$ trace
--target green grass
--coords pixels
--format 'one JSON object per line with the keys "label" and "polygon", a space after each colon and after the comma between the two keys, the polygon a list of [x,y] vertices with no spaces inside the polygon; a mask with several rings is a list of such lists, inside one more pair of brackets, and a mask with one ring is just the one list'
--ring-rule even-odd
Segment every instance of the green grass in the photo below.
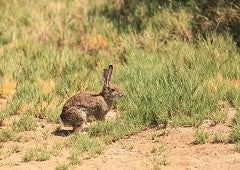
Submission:
{"label": "green grass", "polygon": [[197,130],[195,134],[195,142],[193,143],[198,144],[204,144],[208,141],[209,137],[207,133],[201,130]]}
{"label": "green grass", "polygon": [[67,164],[62,164],[58,165],[56,168],[55,166],[55,170],[69,170],[70,168],[71,167]]}
{"label": "green grass", "polygon": [[36,130],[36,129],[38,125],[37,126],[37,121],[35,117],[32,115],[26,114],[17,121],[13,122],[13,124],[12,125],[14,130],[17,131],[25,131]]}
{"label": "green grass", "polygon": [[105,146],[102,142],[96,139],[92,138],[87,134],[75,134],[73,135],[72,136],[68,143],[67,141],[67,146],[73,148],[73,149],[75,152],[80,154],[86,152],[90,153],[92,155],[100,154],[103,150]]}
{"label": "green grass", "polygon": [[60,143],[55,143],[51,148],[50,153],[55,156],[59,156],[60,155],[63,148],[64,148],[64,144]]}
{"label": "green grass", "polygon": [[238,126],[234,126],[232,132],[230,136],[230,138],[232,142],[236,142],[240,141],[240,127]]}
{"label": "green grass", "polygon": [[14,131],[10,129],[3,129],[2,131],[1,129],[0,136],[0,142],[6,142],[10,141],[19,142],[22,140],[22,135],[18,133],[17,133]]}
{"label": "green grass", "polygon": [[69,165],[73,166],[76,165],[81,165],[82,164],[82,160],[80,159],[80,155],[76,153],[72,152],[74,153],[70,153],[72,154],[67,158],[69,162]]}
{"label": "green grass", "polygon": [[50,153],[48,149],[46,148],[48,147],[42,146],[40,147],[36,147],[28,149],[23,157],[23,161],[25,162],[34,161],[45,161],[50,159]]}
{"label": "green grass", "polygon": [[[51,2],[45,9],[46,1],[27,4],[30,8],[24,9],[23,0],[10,6],[6,2],[2,9],[10,10],[2,15],[3,21],[0,26],[6,32],[1,35],[3,46],[0,61],[0,67],[2,79],[2,94],[11,99],[3,117],[7,117],[13,114],[31,111],[36,117],[43,118],[49,121],[58,122],[63,102],[78,90],[101,90],[101,71],[108,63],[112,63],[118,68],[114,74],[114,80],[124,89],[126,96],[120,104],[119,109],[123,117],[133,118],[141,124],[163,123],[171,119],[177,125],[185,124],[190,125],[198,125],[203,119],[219,112],[218,101],[225,100],[233,102],[238,99],[239,93],[232,87],[226,86],[228,79],[237,80],[240,75],[238,69],[239,62],[238,58],[239,54],[231,36],[227,34],[219,35],[209,34],[205,40],[200,36],[195,38],[195,42],[181,40],[181,36],[191,36],[191,18],[187,9],[180,8],[176,10],[166,7],[162,10],[154,9],[154,15],[148,23],[143,22],[145,28],[141,34],[135,34],[134,29],[130,28],[128,34],[121,32],[117,33],[114,22],[108,22],[107,18],[101,15],[102,3],[94,1],[87,5],[80,4],[76,1],[66,2]],[[223,76],[223,81],[216,81],[215,76],[219,73]],[[65,15],[70,7],[71,11],[69,18]],[[78,23],[78,17],[84,18],[82,24]],[[13,28],[7,29],[6,25],[13,24]],[[50,28],[46,26],[48,22],[52,24]],[[211,87],[214,81],[217,87]],[[109,3],[109,9],[113,5]],[[57,4],[60,8],[54,8]],[[17,13],[8,12],[12,10]],[[87,18],[92,18],[88,22]],[[88,27],[88,32],[84,31]],[[163,38],[167,42],[162,42]],[[217,88],[217,92],[212,91]]]}
{"label": "green grass", "polygon": [[46,130],[42,132],[43,138],[45,140],[47,140],[51,135],[51,129],[46,129]]}
{"label": "green grass", "polygon": [[170,164],[171,163],[167,160],[167,156],[166,155],[162,155],[164,156],[156,157],[154,160],[153,170],[160,170],[162,166],[166,166]]}
{"label": "green grass", "polygon": [[98,137],[102,139],[105,143],[110,143],[119,139],[123,137],[124,136],[131,135],[132,133],[140,131],[142,128],[142,126],[137,123],[139,122],[136,122],[128,120],[116,120],[118,121],[113,121],[97,122],[89,129],[88,134],[93,137]]}
{"label": "green grass", "polygon": [[233,128],[230,136],[230,141],[233,142],[239,142],[240,140],[240,113],[238,109],[237,112],[235,115],[235,116],[232,121]]}
{"label": "green grass", "polygon": [[211,118],[215,124],[218,124],[224,122],[227,118],[227,112],[225,111],[221,111],[215,114],[213,114],[212,113]]}
{"label": "green grass", "polygon": [[235,145],[235,150],[238,152],[240,152],[240,143],[238,141]]}
{"label": "green grass", "polygon": [[222,143],[226,140],[225,139],[224,135],[220,133],[216,133],[214,136],[213,141],[213,143]]}
{"label": "green grass", "polygon": [[160,154],[166,151],[167,150],[166,145],[166,144],[161,143],[159,144],[154,146],[150,152],[151,153]]}

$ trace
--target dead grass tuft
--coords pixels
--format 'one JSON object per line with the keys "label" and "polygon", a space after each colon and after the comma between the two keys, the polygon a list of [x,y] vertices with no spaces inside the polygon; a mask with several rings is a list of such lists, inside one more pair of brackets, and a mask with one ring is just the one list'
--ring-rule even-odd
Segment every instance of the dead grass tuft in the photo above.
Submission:
{"label": "dead grass tuft", "polygon": [[80,45],[81,47],[85,52],[90,54],[95,53],[99,50],[103,50],[106,49],[108,44],[107,41],[106,37],[102,35],[90,36],[86,35],[88,36],[83,36],[80,41]]}
{"label": "dead grass tuft", "polygon": [[2,84],[1,88],[1,92],[2,96],[10,98],[13,97],[16,91],[16,87],[17,85],[15,81],[11,78],[7,78],[5,77]]}
{"label": "dead grass tuft", "polygon": [[52,80],[46,81],[48,80],[44,80],[40,78],[39,77],[35,83],[36,86],[40,89],[41,89],[41,90],[43,94],[48,95],[55,87],[55,82]]}

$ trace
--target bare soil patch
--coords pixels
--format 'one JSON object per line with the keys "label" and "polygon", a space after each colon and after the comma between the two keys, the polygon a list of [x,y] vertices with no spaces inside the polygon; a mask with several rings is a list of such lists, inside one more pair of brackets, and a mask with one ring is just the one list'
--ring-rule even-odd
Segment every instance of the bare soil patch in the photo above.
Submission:
{"label": "bare soil patch", "polygon": [[[236,110],[229,110],[228,119],[224,122],[215,125],[211,120],[207,120],[198,128],[208,133],[209,137],[207,143],[194,145],[196,128],[190,127],[169,127],[166,129],[156,128],[148,129],[132,136],[120,140],[109,145],[102,154],[97,156],[97,157],[85,159],[82,165],[73,167],[76,169],[123,169],[192,169],[240,169],[240,153],[234,152],[234,144],[229,143],[228,140],[229,134],[231,130],[230,121]],[[69,149],[64,148],[58,156],[52,156],[50,160],[41,162],[34,161],[26,162],[22,162],[22,155],[28,148],[44,144],[51,146],[58,142],[62,143],[69,139],[69,136],[55,135],[51,132],[48,137],[44,139],[43,131],[47,129],[52,132],[58,125],[43,124],[43,126],[38,128],[36,132],[26,132],[26,141],[21,143],[15,142],[2,143],[2,150],[8,150],[12,145],[17,144],[21,146],[21,153],[13,153],[6,157],[0,160],[0,169],[25,169],[54,169],[57,165],[67,163],[67,158],[69,155]],[[213,138],[216,133],[221,133],[225,138],[224,142],[218,144],[213,142]],[[115,116],[111,113],[110,119]]]}
{"label": "bare soil patch", "polygon": [[[240,154],[235,152],[233,144],[225,143],[218,144],[208,143],[201,145],[193,145],[194,139],[195,129],[187,127],[185,128],[173,128],[169,129],[168,135],[161,136],[163,130],[151,129],[147,130],[129,138],[130,139],[123,139],[109,146],[103,154],[96,158],[85,161],[81,168],[86,169],[134,169],[240,169]],[[154,147],[156,148],[165,144],[166,150],[162,153],[152,153]],[[157,139],[153,140],[153,136],[158,136]]]}

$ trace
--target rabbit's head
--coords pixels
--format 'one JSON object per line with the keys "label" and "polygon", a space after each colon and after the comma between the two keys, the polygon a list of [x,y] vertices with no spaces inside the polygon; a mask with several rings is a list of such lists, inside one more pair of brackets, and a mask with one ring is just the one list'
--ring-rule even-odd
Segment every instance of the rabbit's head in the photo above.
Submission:
{"label": "rabbit's head", "polygon": [[109,65],[108,69],[104,69],[103,72],[103,81],[104,83],[102,92],[101,92],[104,97],[111,100],[119,98],[121,98],[123,95],[122,91],[121,91],[117,85],[110,83],[112,73],[113,69],[113,66],[111,65]]}

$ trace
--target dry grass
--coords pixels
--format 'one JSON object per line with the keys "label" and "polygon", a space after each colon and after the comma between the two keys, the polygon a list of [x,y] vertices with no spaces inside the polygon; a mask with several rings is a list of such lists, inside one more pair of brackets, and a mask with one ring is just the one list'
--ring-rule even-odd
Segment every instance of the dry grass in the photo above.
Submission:
{"label": "dry grass", "polygon": [[2,96],[10,98],[13,97],[16,92],[16,88],[17,84],[12,78],[6,77],[4,78],[3,79],[1,87],[1,94]]}

